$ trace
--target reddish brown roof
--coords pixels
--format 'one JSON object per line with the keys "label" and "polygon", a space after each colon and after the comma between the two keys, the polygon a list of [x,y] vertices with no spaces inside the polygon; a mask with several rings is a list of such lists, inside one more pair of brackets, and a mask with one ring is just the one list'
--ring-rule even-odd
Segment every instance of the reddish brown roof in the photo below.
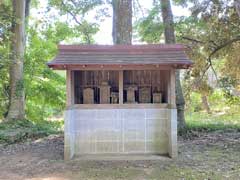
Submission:
{"label": "reddish brown roof", "polygon": [[65,69],[69,66],[88,65],[102,65],[106,66],[111,65],[173,65],[178,68],[187,68],[193,64],[186,55],[184,46],[180,44],[174,44],[170,45],[162,44],[155,45],[58,45],[59,52],[57,56],[50,62],[48,64],[49,67],[56,69]]}

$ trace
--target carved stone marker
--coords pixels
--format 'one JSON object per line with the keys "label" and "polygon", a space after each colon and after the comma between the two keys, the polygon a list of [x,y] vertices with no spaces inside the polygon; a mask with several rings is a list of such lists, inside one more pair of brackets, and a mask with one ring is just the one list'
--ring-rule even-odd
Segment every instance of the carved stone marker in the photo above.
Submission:
{"label": "carved stone marker", "polygon": [[111,92],[111,104],[117,104],[119,100],[119,93],[117,92]]}
{"label": "carved stone marker", "polygon": [[153,93],[153,103],[162,103],[162,94],[160,93]]}
{"label": "carved stone marker", "polygon": [[144,88],[140,88],[139,91],[139,102],[142,103],[151,103],[151,89],[148,87],[142,87]]}
{"label": "carved stone marker", "polygon": [[94,90],[91,88],[85,88],[83,91],[83,103],[86,104],[94,104]]}
{"label": "carved stone marker", "polygon": [[133,85],[132,86],[128,86],[128,87],[124,89],[127,91],[127,103],[136,103],[135,96],[135,91],[138,89],[137,86]]}
{"label": "carved stone marker", "polygon": [[100,104],[110,104],[110,87],[107,82],[102,82],[100,86],[99,85],[100,93]]}

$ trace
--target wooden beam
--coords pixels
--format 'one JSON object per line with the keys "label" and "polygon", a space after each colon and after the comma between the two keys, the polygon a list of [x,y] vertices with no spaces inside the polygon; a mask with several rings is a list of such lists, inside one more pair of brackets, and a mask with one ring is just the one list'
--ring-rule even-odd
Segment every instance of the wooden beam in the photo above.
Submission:
{"label": "wooden beam", "polygon": [[123,104],[123,70],[120,70],[119,73],[119,104]]}
{"label": "wooden beam", "polygon": [[145,103],[141,104],[75,104],[67,108],[68,109],[156,109],[154,108],[160,109],[164,109],[169,108],[169,105],[166,103],[156,104]]}
{"label": "wooden beam", "polygon": [[168,70],[172,68],[172,65],[168,65],[150,64],[138,64],[120,65],[112,64],[114,65],[108,64],[109,65],[99,64],[93,64],[89,65],[60,65],[52,67],[53,69],[60,70],[68,69],[75,70],[82,70],[86,71],[97,70]]}

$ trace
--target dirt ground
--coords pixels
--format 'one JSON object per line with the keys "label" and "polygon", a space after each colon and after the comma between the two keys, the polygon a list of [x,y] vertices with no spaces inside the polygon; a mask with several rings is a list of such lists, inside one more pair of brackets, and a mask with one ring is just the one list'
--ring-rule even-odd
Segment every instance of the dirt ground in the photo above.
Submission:
{"label": "dirt ground", "polygon": [[163,160],[131,161],[81,161],[77,160],[66,162],[63,161],[63,136],[50,136],[46,138],[8,146],[0,145],[0,180],[70,180],[81,179],[85,180],[92,179],[122,179],[141,180],[145,179],[182,180],[219,180],[223,179],[240,180],[240,132],[234,132],[228,133],[217,132],[207,134],[203,133],[196,137],[190,140],[179,140],[179,156],[177,160],[172,160],[168,158],[163,158]]}

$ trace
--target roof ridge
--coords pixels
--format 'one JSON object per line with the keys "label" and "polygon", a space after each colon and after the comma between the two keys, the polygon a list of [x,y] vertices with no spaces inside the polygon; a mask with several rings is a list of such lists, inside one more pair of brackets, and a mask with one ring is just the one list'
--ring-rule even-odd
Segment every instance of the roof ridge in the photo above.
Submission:
{"label": "roof ridge", "polygon": [[75,50],[94,51],[103,51],[101,50],[110,51],[122,51],[147,50],[185,50],[186,48],[186,46],[182,44],[154,44],[128,45],[100,45],[96,44],[88,45],[84,44],[68,45],[59,44],[58,47],[59,51],[64,50]]}

